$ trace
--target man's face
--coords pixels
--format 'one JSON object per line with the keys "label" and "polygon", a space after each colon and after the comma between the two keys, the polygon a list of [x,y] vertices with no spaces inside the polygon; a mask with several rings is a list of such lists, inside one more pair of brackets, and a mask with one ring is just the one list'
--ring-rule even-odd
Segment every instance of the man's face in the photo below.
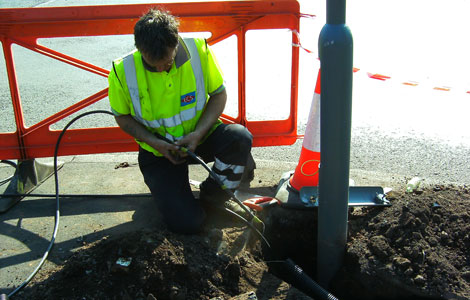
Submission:
{"label": "man's face", "polygon": [[174,47],[176,48],[169,48],[167,53],[170,53],[167,57],[160,60],[154,60],[144,53],[141,53],[142,56],[146,63],[150,66],[156,69],[157,72],[170,71],[171,68],[173,63],[176,56],[178,46]]}

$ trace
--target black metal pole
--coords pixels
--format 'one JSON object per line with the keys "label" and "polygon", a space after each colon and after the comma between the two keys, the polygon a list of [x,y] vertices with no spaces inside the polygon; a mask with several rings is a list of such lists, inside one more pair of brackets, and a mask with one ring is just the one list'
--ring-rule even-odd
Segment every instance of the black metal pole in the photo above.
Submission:
{"label": "black metal pole", "polygon": [[351,130],[353,55],[353,41],[351,32],[345,23],[346,5],[346,0],[327,0],[327,21],[322,30],[319,37],[319,53],[321,65],[321,164],[319,176],[319,193],[317,270],[318,282],[326,289],[332,278],[342,265],[346,246],[348,213],[350,148]]}

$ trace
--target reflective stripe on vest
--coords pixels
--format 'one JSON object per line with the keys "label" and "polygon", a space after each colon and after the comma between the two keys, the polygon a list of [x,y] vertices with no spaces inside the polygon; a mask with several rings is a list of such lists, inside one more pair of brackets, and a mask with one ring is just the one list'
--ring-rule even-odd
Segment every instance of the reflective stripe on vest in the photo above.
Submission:
{"label": "reflective stripe on vest", "polygon": [[[185,38],[184,40],[190,55],[190,61],[196,82],[196,105],[194,108],[181,111],[180,113],[171,117],[153,120],[145,120],[142,115],[142,111],[140,99],[135,65],[133,53],[130,54],[123,58],[123,65],[125,73],[127,86],[134,110],[135,115],[133,117],[142,124],[148,127],[157,129],[162,126],[168,128],[177,126],[182,124],[182,122],[190,120],[196,117],[198,111],[203,110],[206,102],[204,78],[199,54],[194,39],[190,38]],[[169,139],[173,141],[183,137],[173,137],[172,135],[166,134]]]}

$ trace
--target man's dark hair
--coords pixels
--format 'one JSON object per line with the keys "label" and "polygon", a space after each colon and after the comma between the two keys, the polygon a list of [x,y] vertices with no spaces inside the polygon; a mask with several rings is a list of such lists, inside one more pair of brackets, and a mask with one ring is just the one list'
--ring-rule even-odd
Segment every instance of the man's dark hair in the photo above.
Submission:
{"label": "man's dark hair", "polygon": [[156,60],[160,60],[165,58],[169,55],[168,50],[175,48],[178,44],[178,31],[179,23],[177,19],[168,12],[156,8],[152,8],[144,15],[139,19],[134,28],[134,33],[135,45],[138,50]]}

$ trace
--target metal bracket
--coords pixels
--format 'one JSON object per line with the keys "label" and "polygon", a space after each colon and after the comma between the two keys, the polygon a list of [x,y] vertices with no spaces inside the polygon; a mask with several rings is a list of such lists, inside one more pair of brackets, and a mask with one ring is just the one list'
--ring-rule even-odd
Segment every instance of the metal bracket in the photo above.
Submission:
{"label": "metal bracket", "polygon": [[[373,187],[363,186],[349,186],[349,193],[348,206],[352,207],[355,206],[391,206],[390,200],[387,200],[383,188],[377,186]],[[318,187],[302,187],[300,190],[300,198],[304,206],[307,207],[314,208],[319,206]]]}
{"label": "metal bracket", "polygon": [[[19,160],[17,164],[17,168],[14,175],[6,189],[2,193],[6,195],[16,195],[18,196],[0,197],[0,213],[6,212],[8,210],[22,199],[24,195],[29,193],[52,175],[54,174],[54,163],[49,163],[39,162],[34,159],[27,160]],[[59,169],[63,166],[63,162],[59,162],[57,168]]]}

